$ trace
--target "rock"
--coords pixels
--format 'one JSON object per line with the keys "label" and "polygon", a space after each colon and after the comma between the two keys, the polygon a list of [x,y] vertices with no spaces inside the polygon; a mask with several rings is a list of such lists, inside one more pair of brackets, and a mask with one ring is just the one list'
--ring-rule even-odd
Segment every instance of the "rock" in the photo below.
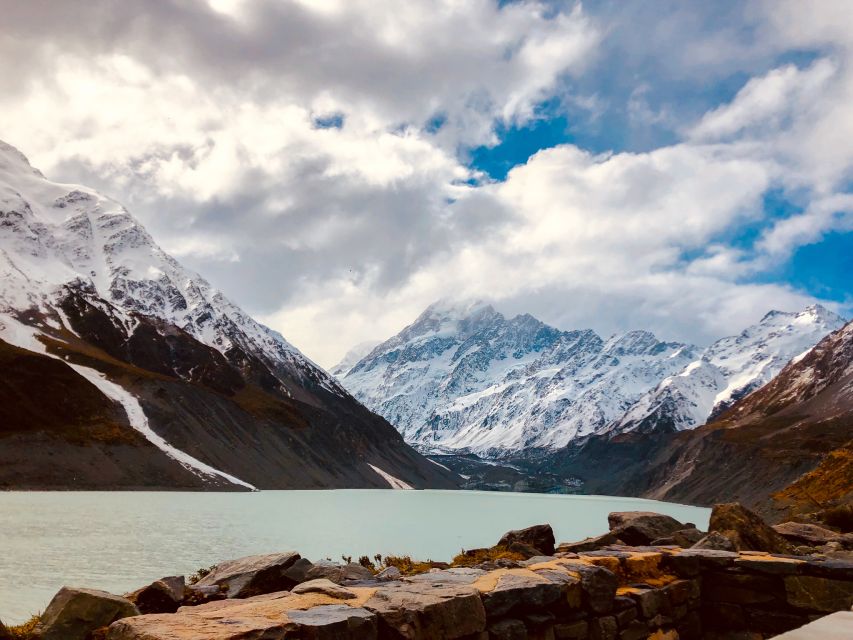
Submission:
{"label": "rock", "polygon": [[609,612],[613,606],[618,584],[618,579],[615,573],[605,568],[578,563],[565,563],[566,568],[580,575],[584,606],[599,614]]}
{"label": "rock", "polygon": [[517,619],[505,619],[492,624],[488,627],[489,635],[489,640],[526,640],[528,636],[526,627],[522,621]]}
{"label": "rock", "polygon": [[562,624],[557,624],[554,628],[555,636],[557,640],[587,640],[589,624],[586,620],[580,620],[572,623]]}
{"label": "rock", "polygon": [[444,585],[440,582],[424,581],[392,582],[380,586],[372,597],[364,604],[364,608],[376,613],[379,617],[380,637],[401,638],[412,640],[439,638],[450,640],[480,633],[486,629],[486,613],[478,591],[467,585]]}
{"label": "rock", "polygon": [[623,544],[623,541],[619,540],[611,531],[600,536],[586,538],[580,541],[568,543],[562,543],[557,547],[556,551],[560,553],[575,553],[583,551],[592,551],[599,550],[610,545],[619,544]]}
{"label": "rock", "polygon": [[649,545],[652,541],[670,536],[675,532],[685,528],[683,524],[669,516],[650,512],[634,511],[630,512],[613,512],[608,515],[608,521],[611,533],[629,545]]}
{"label": "rock", "polygon": [[372,580],[374,576],[370,570],[356,563],[351,563],[344,565],[328,561],[319,561],[313,565],[306,575],[306,580],[312,580],[320,578],[324,578],[338,584],[343,584],[347,582],[354,581]]}
{"label": "rock", "polygon": [[791,606],[808,610],[827,613],[835,611],[850,610],[853,605],[853,582],[812,576],[785,576],[784,581],[787,601]]}
{"label": "rock", "polygon": [[482,591],[482,599],[488,617],[493,618],[503,616],[515,611],[524,612],[534,611],[543,609],[560,600],[563,592],[562,585],[532,571],[523,569],[509,571],[499,575],[495,583]]}
{"label": "rock", "polygon": [[122,618],[139,615],[139,611],[135,605],[125,598],[102,591],[78,588],[63,587],[54,597],[42,615],[36,632],[42,640],[86,640],[92,632]]}
{"label": "rock", "polygon": [[804,570],[806,565],[806,561],[801,559],[781,557],[769,555],[757,556],[741,556],[735,560],[735,566],[754,572],[772,575],[792,575],[797,574]]}
{"label": "rock", "polygon": [[618,626],[615,618],[611,616],[607,616],[601,618],[590,620],[589,635],[590,640],[615,640],[618,636]]}
{"label": "rock", "polygon": [[739,555],[728,551],[705,549],[686,549],[678,553],[664,555],[662,562],[663,566],[671,570],[678,576],[690,578],[697,576],[705,569],[723,569],[732,565]]}
{"label": "rock", "polygon": [[840,543],[842,547],[853,548],[853,537],[849,534],[841,534],[826,528],[813,524],[794,522],[788,522],[775,525],[772,528],[789,542],[795,545],[802,545],[819,546],[834,542]]}
{"label": "rock", "polygon": [[541,555],[543,552],[536,548],[526,543],[518,541],[513,542],[507,547],[509,551],[516,553],[527,559]]}
{"label": "rock", "polygon": [[221,600],[226,598],[225,594],[221,589],[219,585],[202,586],[194,585],[188,585],[185,590],[184,597],[182,605],[194,606],[213,601]]}
{"label": "rock", "polygon": [[515,543],[521,543],[539,551],[537,553],[532,553],[531,556],[540,555],[553,555],[555,552],[555,539],[552,527],[548,524],[539,524],[523,529],[510,531],[503,535],[497,545],[509,548]]}
{"label": "rock", "polygon": [[398,568],[393,566],[389,566],[382,570],[375,575],[374,578],[380,581],[388,581],[399,580],[402,576],[402,575]]}
{"label": "rock", "polygon": [[727,551],[734,551],[735,549],[734,543],[727,537],[721,533],[716,531],[712,531],[703,537],[689,548]]}
{"label": "rock", "polygon": [[184,601],[185,579],[182,575],[162,578],[145,587],[126,595],[127,599],[134,603],[142,614],[159,613],[174,613]]}
{"label": "rock", "polygon": [[702,583],[702,597],[703,603],[712,602],[721,602],[739,605],[771,605],[775,607],[784,603],[785,596],[780,581],[771,576],[757,575],[747,573],[711,572],[703,576]]}
{"label": "rock", "polygon": [[298,584],[307,580],[307,574],[313,566],[312,562],[305,558],[299,557],[284,573],[285,577],[293,581],[294,584]]}
{"label": "rock", "polygon": [[309,640],[375,640],[378,633],[378,620],[375,614],[361,607],[353,607],[330,600],[326,603],[317,604],[315,594],[297,595],[284,592],[257,596],[246,599],[230,599],[199,606],[182,608],[178,613],[139,616],[118,621],[111,625],[106,640],[232,640],[298,638]]}
{"label": "rock", "polygon": [[289,612],[288,616],[291,622],[297,625],[300,629],[299,638],[326,640],[336,640],[344,638],[348,640],[375,640],[378,633],[377,617],[366,609],[350,607],[345,605],[324,605],[302,611],[298,610]]}
{"label": "rock", "polygon": [[691,547],[703,538],[706,534],[695,528],[687,528],[675,532],[671,535],[667,537],[659,538],[651,542],[651,546],[667,546],[672,545],[687,548]]}
{"label": "rock", "polygon": [[321,578],[320,579],[310,580],[295,586],[290,592],[296,594],[311,593],[320,593],[334,598],[343,600],[352,599],[356,597],[355,593],[327,579]]}
{"label": "rock", "polygon": [[794,550],[789,543],[771,527],[764,522],[759,516],[738,503],[715,504],[710,519],[709,532],[718,532],[731,540],[737,550],[748,550],[765,551],[773,553],[790,553]]}
{"label": "rock", "polygon": [[228,598],[244,598],[255,595],[291,589],[297,583],[285,574],[301,557],[296,551],[272,554],[250,556],[221,563],[207,575],[196,583],[197,587],[221,586]]}

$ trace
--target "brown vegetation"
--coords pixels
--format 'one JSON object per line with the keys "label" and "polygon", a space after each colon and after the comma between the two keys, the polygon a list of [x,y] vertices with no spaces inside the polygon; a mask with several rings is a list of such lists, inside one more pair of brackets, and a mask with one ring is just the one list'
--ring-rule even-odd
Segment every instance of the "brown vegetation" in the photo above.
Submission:
{"label": "brown vegetation", "polygon": [[499,545],[493,547],[481,549],[465,550],[453,558],[451,566],[458,567],[472,567],[480,564],[484,562],[502,560],[520,561],[526,559],[525,556],[506,547]]}

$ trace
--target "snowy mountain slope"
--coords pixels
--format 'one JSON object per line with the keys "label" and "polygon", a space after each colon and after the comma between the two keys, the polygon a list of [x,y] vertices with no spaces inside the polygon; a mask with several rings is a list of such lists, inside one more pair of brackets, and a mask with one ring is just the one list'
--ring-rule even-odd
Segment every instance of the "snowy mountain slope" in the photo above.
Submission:
{"label": "snowy mountain slope", "polygon": [[328,371],[335,377],[341,377],[346,375],[358,362],[372,351],[378,344],[376,341],[367,341],[358,344],[351,348],[344,356],[341,361]]}
{"label": "snowy mountain slope", "polygon": [[[455,479],[411,450],[388,424],[362,407],[328,374],[308,360],[276,332],[256,322],[203,279],[164,253],[140,224],[120,204],[84,187],[50,182],[15,149],[0,142],[0,348],[19,373],[14,381],[0,376],[0,392],[8,399],[0,436],[0,485],[17,486],[142,486],[220,487],[225,484],[262,487],[389,486],[376,467],[412,486],[453,486]],[[34,370],[49,370],[53,384],[44,389],[76,388],[85,400],[67,415],[57,406],[69,399],[42,389]],[[57,469],[23,462],[35,450],[48,450]],[[107,412],[98,394],[118,408]],[[130,462],[121,466],[110,462],[120,458]],[[97,470],[109,468],[111,473],[102,477]]]}
{"label": "snowy mountain slope", "polygon": [[340,378],[358,399],[393,423],[410,443],[430,451],[464,450],[487,455],[501,455],[532,447],[561,447],[578,436],[588,435],[619,417],[660,380],[681,370],[699,355],[694,346],[658,341],[650,332],[634,331],[605,341],[591,331],[559,331],[526,314],[508,319],[485,303],[452,303],[443,301],[430,306],[414,323],[372,351]]}
{"label": "snowy mountain slope", "polygon": [[644,396],[620,419],[605,429],[609,432],[618,433],[632,431],[671,430],[675,431],[694,428],[719,415],[734,403],[767,383],[776,376],[789,361],[805,353],[824,337],[844,324],[844,319],[819,305],[813,305],[798,313],[771,311],[762,318],[760,322],[746,329],[739,335],[721,339],[710,346],[697,361],[691,363],[682,371],[665,379],[654,389]]}
{"label": "snowy mountain slope", "polygon": [[0,309],[17,310],[32,308],[57,310],[56,298],[64,284],[86,289],[91,297],[106,301],[123,313],[120,321],[130,328],[133,324],[129,314],[136,313],[156,317],[183,330],[201,342],[227,355],[230,351],[241,350],[261,358],[281,373],[321,385],[338,394],[344,393],[333,379],[311,363],[276,332],[256,322],[198,275],[186,269],[160,249],[143,227],[118,203],[84,187],[49,182],[14,148],[0,142],[0,298]]}
{"label": "snowy mountain slope", "polygon": [[696,427],[771,379],[789,362],[844,322],[840,317],[818,305],[798,313],[770,312],[760,322],[734,337],[722,339],[703,350],[695,346],[662,342],[649,332],[633,331],[604,340],[591,331],[559,331],[526,314],[508,319],[487,304],[441,302],[431,305],[415,322],[339,374],[339,379],[358,399],[393,423],[409,443],[432,452],[468,451],[488,456],[502,456],[533,448],[556,449],[590,434],[681,430]]}

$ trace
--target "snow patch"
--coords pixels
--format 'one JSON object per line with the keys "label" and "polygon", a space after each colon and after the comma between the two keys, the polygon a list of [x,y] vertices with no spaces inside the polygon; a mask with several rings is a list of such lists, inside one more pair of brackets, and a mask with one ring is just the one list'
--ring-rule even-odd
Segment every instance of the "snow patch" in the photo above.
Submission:
{"label": "snow patch", "polygon": [[405,482],[391,475],[379,468],[369,463],[368,466],[378,474],[385,480],[386,480],[391,488],[397,490],[411,490],[414,488]]}

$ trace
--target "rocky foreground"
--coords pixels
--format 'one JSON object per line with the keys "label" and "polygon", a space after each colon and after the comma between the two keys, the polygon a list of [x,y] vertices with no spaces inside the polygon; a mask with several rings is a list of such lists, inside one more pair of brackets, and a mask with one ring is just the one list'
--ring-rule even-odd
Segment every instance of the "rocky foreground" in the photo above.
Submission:
{"label": "rocky foreground", "polygon": [[[507,533],[494,548],[465,551],[450,563],[415,563],[407,558],[386,559],[378,567],[365,557],[358,563],[311,562],[294,552],[247,557],[222,563],[187,583],[184,577],[167,577],[122,597],[95,590],[63,587],[32,630],[0,628],[0,637],[50,640],[239,640],[330,639],[623,640],[766,639],[853,606],[853,536],[812,524],[788,523],[772,527],[738,504],[716,505],[707,534],[664,515],[645,512],[610,513],[610,531],[601,537],[557,545],[549,524]],[[833,625],[852,639],[853,628],[846,617]]]}

